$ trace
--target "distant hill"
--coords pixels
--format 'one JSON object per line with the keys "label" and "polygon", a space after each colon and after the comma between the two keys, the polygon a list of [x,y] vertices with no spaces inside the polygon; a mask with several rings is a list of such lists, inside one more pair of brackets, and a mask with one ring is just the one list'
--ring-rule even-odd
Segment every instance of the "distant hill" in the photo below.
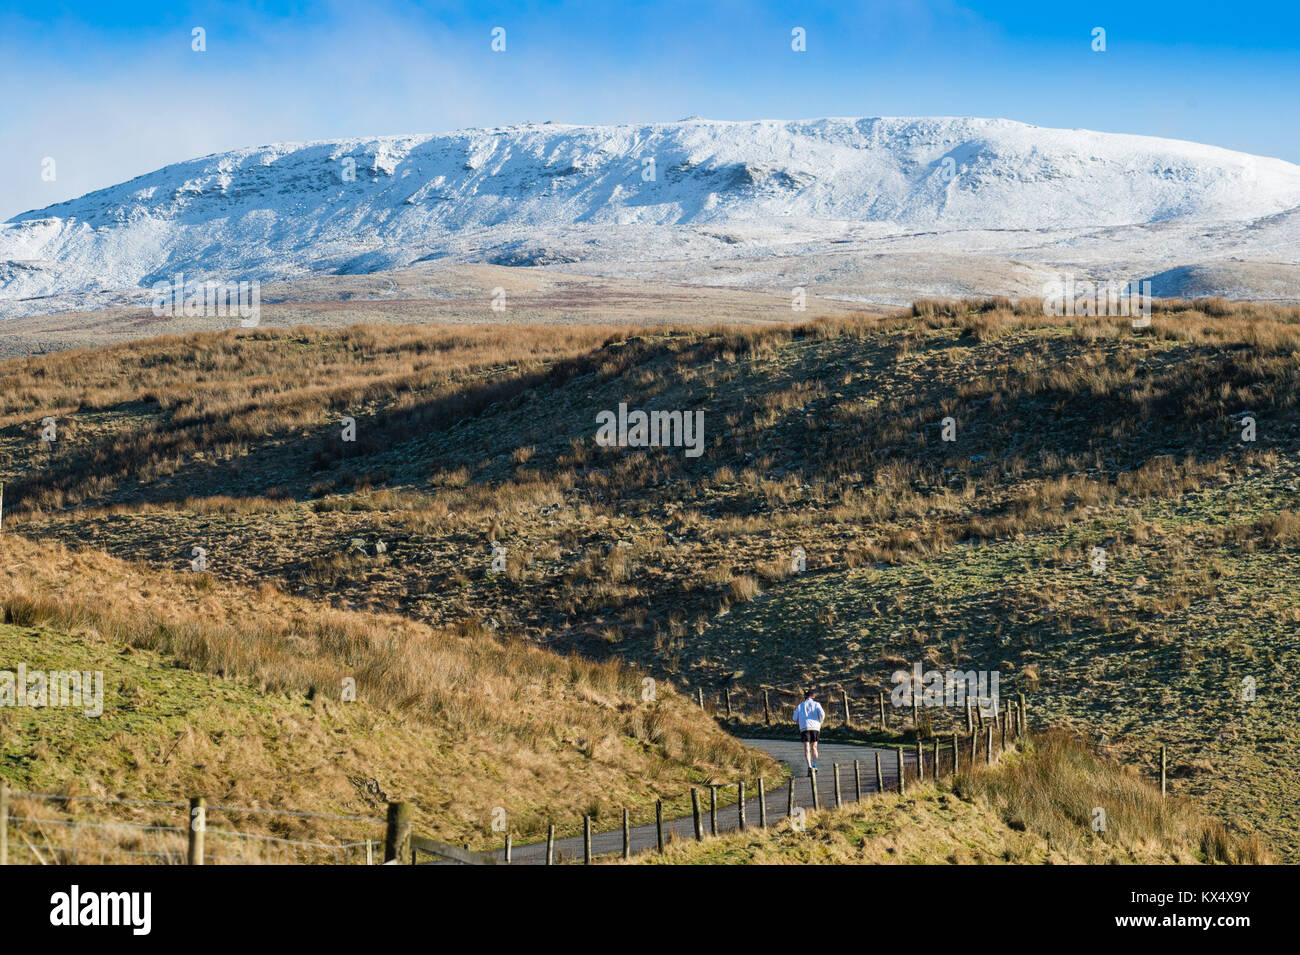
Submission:
{"label": "distant hill", "polygon": [[[726,262],[847,253],[976,254],[1141,272],[1132,279],[1227,257],[1294,264],[1300,166],[1194,143],[1149,137],[1036,127],[997,118],[875,118],[740,122],[701,121],[625,126],[527,125],[442,134],[259,146],[190,160],[14,219],[0,227],[0,317],[98,306],[114,290],[141,289],[174,276],[275,280],[384,271],[434,258],[563,269],[583,262],[626,275],[651,263],[670,263],[675,280],[704,281],[679,263]],[[890,279],[913,292],[937,291],[938,277]],[[772,278],[750,271],[720,281],[754,285]],[[879,265],[856,264],[853,281]],[[868,297],[890,299],[878,285]],[[1294,291],[1291,273],[1280,295]],[[1279,297],[1267,275],[1268,297]]]}

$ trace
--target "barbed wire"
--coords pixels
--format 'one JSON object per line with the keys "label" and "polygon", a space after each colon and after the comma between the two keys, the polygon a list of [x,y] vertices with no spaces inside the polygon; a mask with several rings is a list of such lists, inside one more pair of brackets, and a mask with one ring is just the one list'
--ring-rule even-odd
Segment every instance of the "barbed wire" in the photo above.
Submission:
{"label": "barbed wire", "polygon": [[317,813],[301,811],[225,806],[218,805],[207,807],[207,811],[243,812],[253,814],[266,814],[313,818],[319,818],[352,821],[361,821],[381,823],[387,822],[384,818],[342,814]]}

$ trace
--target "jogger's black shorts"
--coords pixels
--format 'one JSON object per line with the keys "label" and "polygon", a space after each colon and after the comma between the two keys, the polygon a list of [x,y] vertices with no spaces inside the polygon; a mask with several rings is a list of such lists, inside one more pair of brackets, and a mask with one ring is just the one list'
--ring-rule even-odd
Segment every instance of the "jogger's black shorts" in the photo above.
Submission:
{"label": "jogger's black shorts", "polygon": [[819,740],[819,730],[803,730],[801,733],[801,741],[806,743],[810,742],[816,744]]}

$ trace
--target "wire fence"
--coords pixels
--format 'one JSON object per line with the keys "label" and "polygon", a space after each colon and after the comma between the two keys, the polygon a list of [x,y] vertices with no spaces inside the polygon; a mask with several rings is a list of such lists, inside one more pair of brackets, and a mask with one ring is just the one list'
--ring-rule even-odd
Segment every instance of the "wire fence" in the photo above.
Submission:
{"label": "wire fence", "polygon": [[[4,791],[0,813],[0,859],[9,864],[194,864],[196,836],[203,864],[376,864],[382,852],[384,817],[221,805],[207,806],[200,800],[183,802]],[[265,831],[254,831],[240,819],[258,819]]]}
{"label": "wire fence", "polygon": [[[389,803],[387,817],[205,803],[199,796],[187,802],[8,791],[0,782],[0,864],[372,864],[417,861],[421,852],[440,861],[554,863],[580,856],[584,862],[603,852],[657,850],[684,832],[700,837],[702,812],[698,787],[674,800],[656,800],[654,821],[632,826],[629,810],[622,811],[622,828],[593,833],[593,818],[584,815],[578,834],[556,838],[556,826],[548,825],[546,840],[515,847],[508,835],[485,853],[415,835],[411,829],[411,807],[406,803]],[[1025,696],[1003,707],[994,696],[990,705],[926,707],[918,696],[901,709],[883,691],[861,692],[856,699],[842,688],[823,699],[828,727],[884,733],[898,740],[911,739],[911,750],[893,744],[894,760],[868,767],[865,791],[856,759],[853,767],[855,796],[899,785],[909,775],[925,779],[927,762],[937,780],[940,766],[974,765],[999,753],[1028,729]],[[774,821],[793,813],[797,803],[810,808],[842,804],[839,768],[834,769],[834,793],[817,794],[816,780],[789,780],[785,808],[770,811],[763,779],[754,780],[747,799],[745,781],[706,786],[710,831],[745,826],[746,811]],[[799,689],[767,687],[748,691],[734,687],[709,694],[696,690],[699,707],[720,720],[763,725],[788,724],[787,708],[803,697]],[[951,739],[951,748],[940,753],[940,741]]]}

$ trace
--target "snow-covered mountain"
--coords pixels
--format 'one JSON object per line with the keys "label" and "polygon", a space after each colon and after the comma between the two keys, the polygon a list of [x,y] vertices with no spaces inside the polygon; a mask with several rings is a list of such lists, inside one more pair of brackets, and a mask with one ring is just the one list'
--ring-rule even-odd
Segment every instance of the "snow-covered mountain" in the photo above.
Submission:
{"label": "snow-covered mountain", "polygon": [[[1093,259],[1104,258],[1110,241],[1119,256],[1150,256],[1151,273],[1240,255],[1243,241],[1253,243],[1245,258],[1293,262],[1300,205],[1300,166],[1208,146],[1149,137],[1039,128],[1005,120],[880,118],[744,122],[687,121],[637,126],[582,127],[551,124],[242,149],[181,163],[0,224],[0,314],[24,314],[93,301],[100,291],[149,286],[172,275],[269,281],[313,274],[374,272],[435,258],[510,264],[622,263],[811,254],[850,246],[877,251],[966,251],[1066,262],[1082,241]],[[1150,248],[1152,235],[1163,235],[1163,247]]]}

